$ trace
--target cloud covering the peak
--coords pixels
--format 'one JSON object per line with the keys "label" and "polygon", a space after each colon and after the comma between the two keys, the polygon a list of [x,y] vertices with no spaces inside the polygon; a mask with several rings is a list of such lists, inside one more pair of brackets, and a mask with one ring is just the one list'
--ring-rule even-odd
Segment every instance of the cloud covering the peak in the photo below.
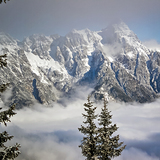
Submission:
{"label": "cloud covering the peak", "polygon": [[159,19],[160,12],[159,8],[160,2],[159,0],[146,1],[142,0],[126,1],[128,0],[113,0],[115,1],[107,0],[88,0],[84,1],[80,0],[45,0],[47,1],[39,0],[26,0],[18,0],[14,1],[10,1],[9,3],[0,5],[0,20],[1,22],[0,31],[7,32],[12,36],[16,38],[21,39],[32,34],[41,33],[47,35],[49,35],[57,33],[61,35],[67,34],[70,30],[74,29],[81,29],[88,28],[95,31],[100,30],[106,27],[110,23],[118,19],[121,19],[127,23],[142,39],[148,38],[150,39],[155,37],[160,39],[157,33],[158,33],[160,24]]}
{"label": "cloud covering the peak", "polygon": [[160,42],[159,44],[156,40],[152,39],[153,40],[144,41],[143,44],[151,50],[155,51],[159,51],[160,53]]}

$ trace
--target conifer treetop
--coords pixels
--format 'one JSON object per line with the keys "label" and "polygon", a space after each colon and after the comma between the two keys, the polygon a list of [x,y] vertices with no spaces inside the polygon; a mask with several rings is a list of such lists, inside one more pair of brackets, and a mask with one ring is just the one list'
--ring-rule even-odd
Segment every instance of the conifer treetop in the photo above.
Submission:
{"label": "conifer treetop", "polygon": [[81,145],[78,147],[81,147],[83,156],[84,156],[88,159],[86,160],[90,160],[96,155],[96,151],[97,135],[97,129],[96,125],[94,121],[97,117],[98,115],[95,114],[96,107],[93,107],[92,103],[94,103],[90,101],[90,97],[88,97],[88,103],[85,103],[84,105],[84,109],[86,113],[87,114],[82,113],[83,118],[84,116],[85,121],[83,121],[84,125],[85,126],[81,125],[81,127],[77,129],[86,136],[83,138]]}
{"label": "conifer treetop", "polygon": [[110,159],[120,155],[123,150],[124,150],[126,146],[122,146],[123,142],[118,142],[120,138],[119,139],[119,135],[115,136],[112,136],[115,131],[117,131],[118,128],[116,124],[113,124],[112,126],[112,122],[111,120],[112,116],[110,110],[109,112],[107,106],[107,102],[104,98],[104,107],[102,109],[101,113],[100,113],[98,121],[99,121],[99,126],[100,126],[98,130],[99,135],[98,136],[98,144],[97,148],[98,152],[98,158],[101,160],[112,160]]}

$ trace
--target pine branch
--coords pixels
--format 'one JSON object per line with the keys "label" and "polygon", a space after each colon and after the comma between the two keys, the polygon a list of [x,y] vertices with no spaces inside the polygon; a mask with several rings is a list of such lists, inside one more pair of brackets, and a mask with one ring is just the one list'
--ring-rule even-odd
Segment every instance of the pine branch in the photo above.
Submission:
{"label": "pine branch", "polygon": [[86,136],[87,137],[84,137],[80,146],[78,147],[81,147],[83,156],[84,156],[88,159],[86,160],[91,160],[94,155],[96,155],[96,151],[97,135],[97,128],[94,122],[94,121],[97,117],[99,115],[95,115],[95,113],[96,107],[93,107],[91,100],[90,102],[90,97],[88,97],[88,103],[85,103],[84,105],[84,109],[86,113],[86,114],[83,113],[82,115],[85,119],[86,120],[82,122],[86,125],[84,126],[81,125],[81,127],[77,129]]}
{"label": "pine branch", "polygon": [[3,143],[7,142],[7,140],[11,140],[13,137],[14,136],[9,136],[9,134],[5,131],[1,133],[0,134],[0,147],[5,147]]}
{"label": "pine branch", "polygon": [[107,103],[105,99],[104,100],[104,107],[103,107],[98,119],[100,127],[98,130],[98,144],[97,148],[98,152],[98,156],[100,160],[112,160],[110,159],[116,156],[119,156],[125,147],[126,146],[122,146],[123,142],[118,143],[119,139],[119,135],[112,137],[112,135],[116,130],[117,132],[118,127],[115,125],[117,124],[111,125],[112,121],[111,120],[112,116],[108,110],[107,106],[106,102]]}
{"label": "pine branch", "polygon": [[6,160],[10,159],[14,160],[20,153],[19,148],[21,147],[20,144],[17,143],[13,146],[7,147],[3,150],[5,151],[0,152],[0,156],[1,154],[3,156],[2,160]]}
{"label": "pine branch", "polygon": [[[6,121],[7,122],[12,122],[10,120],[11,116],[15,115],[16,113],[12,110],[15,110],[15,104],[13,104],[8,110],[0,112],[0,121],[2,124],[3,122],[6,127],[7,125]],[[1,107],[0,110],[2,109]]]}

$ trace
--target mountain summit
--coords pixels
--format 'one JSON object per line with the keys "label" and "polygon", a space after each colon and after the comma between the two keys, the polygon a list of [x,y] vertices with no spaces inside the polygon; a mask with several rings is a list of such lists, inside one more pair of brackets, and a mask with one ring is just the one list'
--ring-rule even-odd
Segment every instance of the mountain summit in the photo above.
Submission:
{"label": "mountain summit", "polygon": [[[103,96],[111,100],[130,102],[134,101],[142,103],[146,102],[150,102],[157,98],[160,91],[160,53],[151,51],[143,45],[133,31],[131,31],[125,23],[121,22],[120,23],[111,25],[106,28],[96,32],[90,31],[89,29],[79,30],[73,30],[64,37],[57,35],[48,36],[42,35],[33,35],[26,38],[21,42],[16,41],[8,35],[3,33],[0,34],[0,48],[1,54],[7,54],[8,67],[0,69],[0,83],[9,82],[11,87],[12,95],[5,103],[16,102],[19,108],[23,106],[28,106],[36,102],[44,104],[48,104],[53,101],[59,101],[65,95],[70,96],[78,86],[82,86],[86,85],[93,88],[92,95],[96,100],[103,98]],[[3,96],[2,99],[4,101]]]}

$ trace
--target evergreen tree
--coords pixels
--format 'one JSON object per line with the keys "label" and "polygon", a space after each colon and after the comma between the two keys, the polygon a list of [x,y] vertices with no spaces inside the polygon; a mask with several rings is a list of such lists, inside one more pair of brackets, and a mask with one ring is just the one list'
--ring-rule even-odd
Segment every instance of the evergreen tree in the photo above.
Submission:
{"label": "evergreen tree", "polygon": [[116,130],[117,132],[118,127],[115,125],[117,124],[111,125],[112,121],[111,122],[112,115],[110,115],[110,113],[107,108],[106,101],[105,99],[104,101],[104,109],[103,107],[100,115],[99,116],[99,120],[98,118],[100,128],[98,130],[98,143],[97,147],[98,157],[100,160],[111,160],[111,158],[118,156],[119,156],[125,147],[126,146],[120,146],[124,143],[122,142],[118,143],[119,139],[119,135],[115,136],[112,136],[112,135]]}
{"label": "evergreen tree", "polygon": [[[1,133],[0,134],[0,160],[7,160],[11,159],[13,160],[18,156],[20,152],[19,149],[20,145],[18,144],[13,145],[15,146],[10,146],[8,147],[3,144],[14,137],[12,136],[11,136],[5,131]],[[8,121],[9,123],[10,121],[10,117],[16,114],[14,111],[15,107],[15,104],[13,104],[8,110],[2,111],[0,113],[0,123],[3,123],[6,127]],[[6,55],[1,55],[0,58],[0,65],[2,68],[7,65],[6,60]],[[9,84],[7,83],[8,84],[4,84],[0,85],[0,91],[1,93],[4,92]],[[0,110],[2,109],[1,107]]]}
{"label": "evergreen tree", "polygon": [[86,125],[84,126],[80,125],[82,126],[79,128],[78,128],[80,132],[81,132],[85,135],[87,136],[83,137],[82,144],[78,147],[81,147],[83,156],[84,156],[88,159],[85,160],[90,160],[94,158],[92,157],[95,157],[97,153],[96,145],[97,141],[97,128],[94,122],[94,121],[97,117],[98,115],[95,114],[96,107],[93,107],[91,100],[90,102],[90,97],[88,97],[88,103],[86,103],[84,104],[85,108],[83,109],[88,113],[86,114],[82,114],[83,116],[86,120],[82,122]]}

